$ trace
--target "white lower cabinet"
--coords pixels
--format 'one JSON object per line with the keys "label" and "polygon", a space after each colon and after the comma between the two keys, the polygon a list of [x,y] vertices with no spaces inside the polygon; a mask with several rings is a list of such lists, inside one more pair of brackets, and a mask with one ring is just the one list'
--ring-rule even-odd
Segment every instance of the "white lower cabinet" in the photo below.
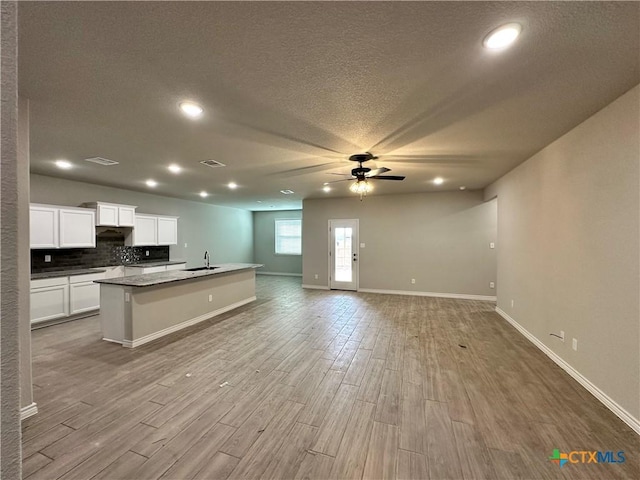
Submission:
{"label": "white lower cabinet", "polygon": [[125,268],[125,276],[133,275],[137,275],[167,271],[172,270],[182,270],[186,267],[186,263],[182,263],[180,264],[164,265],[149,267],[138,266]]}
{"label": "white lower cabinet", "polygon": [[166,271],[177,270],[184,270],[186,267],[186,263],[182,263],[178,264],[166,265]]}
{"label": "white lower cabinet", "polygon": [[31,289],[30,301],[31,323],[35,323],[67,317],[69,314],[69,286],[67,282],[67,277],[64,277],[64,284],[54,285],[35,288]]}
{"label": "white lower cabinet", "polygon": [[72,315],[100,309],[100,285],[93,281],[104,278],[104,273],[97,274],[93,274],[73,276],[69,277],[69,314]]}
{"label": "white lower cabinet", "polygon": [[107,279],[119,277],[121,277],[125,275],[125,267],[123,266],[109,266],[107,267],[99,267],[106,270],[104,274],[104,278]]}
{"label": "white lower cabinet", "polygon": [[99,309],[100,305],[100,285],[93,281],[104,278],[104,273],[93,273],[91,274],[69,276],[35,280],[31,280],[30,299],[31,324],[58,319]]}

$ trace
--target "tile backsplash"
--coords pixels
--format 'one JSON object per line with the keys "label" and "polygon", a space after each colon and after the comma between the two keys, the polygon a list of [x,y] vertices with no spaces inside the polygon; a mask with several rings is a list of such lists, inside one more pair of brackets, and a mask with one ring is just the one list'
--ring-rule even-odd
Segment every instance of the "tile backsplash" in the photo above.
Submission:
{"label": "tile backsplash", "polygon": [[[59,270],[78,268],[90,268],[115,265],[124,265],[136,263],[165,261],[169,261],[169,246],[128,247],[124,245],[124,235],[119,232],[105,232],[96,236],[96,248],[58,249],[31,249],[31,273],[40,273]],[[45,262],[45,255],[51,255],[51,262]],[[149,256],[145,255],[148,250]]]}

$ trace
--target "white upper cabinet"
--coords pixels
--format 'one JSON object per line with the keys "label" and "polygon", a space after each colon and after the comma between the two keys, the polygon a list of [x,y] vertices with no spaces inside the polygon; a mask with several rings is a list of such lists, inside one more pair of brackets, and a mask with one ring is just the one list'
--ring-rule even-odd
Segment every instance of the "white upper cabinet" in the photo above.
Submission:
{"label": "white upper cabinet", "polygon": [[135,215],[135,225],[133,231],[133,246],[148,246],[157,245],[157,240],[158,238],[157,233],[158,217],[149,215]]}
{"label": "white upper cabinet", "polygon": [[158,217],[158,245],[177,245],[177,217]]}
{"label": "white upper cabinet", "polygon": [[137,207],[133,206],[100,202],[90,202],[82,205],[96,209],[96,226],[118,226],[135,227],[135,211]]}
{"label": "white upper cabinet", "polygon": [[96,248],[95,218],[95,212],[90,209],[65,209],[59,209],[59,248]]}
{"label": "white upper cabinet", "polygon": [[128,235],[125,241],[125,245],[134,246],[177,245],[177,227],[178,217],[173,217],[153,215],[147,215],[135,214],[135,225],[130,235]]}
{"label": "white upper cabinet", "polygon": [[119,226],[126,226],[135,227],[135,213],[136,207],[120,205],[118,208]]}
{"label": "white upper cabinet", "polygon": [[68,248],[95,248],[96,244],[95,231],[95,212],[91,209],[84,208],[62,207],[47,205],[30,204],[30,248],[35,249]]}
{"label": "white upper cabinet", "polygon": [[58,228],[59,224],[58,215],[59,211],[57,208],[38,205],[30,205],[30,245],[32,249],[58,248]]}

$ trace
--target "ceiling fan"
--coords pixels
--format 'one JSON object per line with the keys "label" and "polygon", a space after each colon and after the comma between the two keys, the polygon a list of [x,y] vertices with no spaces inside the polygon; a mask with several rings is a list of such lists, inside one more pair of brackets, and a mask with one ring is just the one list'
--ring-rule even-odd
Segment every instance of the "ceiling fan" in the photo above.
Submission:
{"label": "ceiling fan", "polygon": [[350,190],[355,193],[359,194],[361,198],[372,190],[372,186],[367,179],[386,180],[391,180],[400,181],[405,179],[405,176],[381,175],[392,170],[388,168],[382,167],[373,169],[363,166],[363,163],[370,160],[374,160],[378,158],[369,152],[361,154],[350,155],[349,160],[354,162],[358,162],[359,166],[351,170],[351,174],[338,174],[334,173],[334,175],[346,175],[350,177],[325,183],[325,185],[355,179],[356,181],[350,186]]}

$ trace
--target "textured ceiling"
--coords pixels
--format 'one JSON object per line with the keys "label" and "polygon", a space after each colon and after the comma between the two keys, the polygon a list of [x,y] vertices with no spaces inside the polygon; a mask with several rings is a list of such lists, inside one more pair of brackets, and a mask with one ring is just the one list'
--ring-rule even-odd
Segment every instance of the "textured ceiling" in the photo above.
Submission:
{"label": "textured ceiling", "polygon": [[[252,210],[299,208],[303,198],[350,195],[347,181],[335,184],[331,193],[323,193],[322,184],[357,166],[346,160],[350,154],[370,151],[380,156],[375,165],[393,169],[390,174],[407,176],[403,182],[376,181],[374,195],[484,187],[640,82],[640,2],[45,2],[19,2],[19,93],[30,100],[32,172]],[[495,27],[514,20],[524,26],[517,44],[499,53],[484,50],[481,39]],[[195,100],[205,108],[205,115],[196,122],[180,116],[176,105],[183,99]],[[82,161],[96,155],[121,162],[118,166],[105,167]],[[75,169],[61,172],[52,163],[61,157],[75,163]],[[198,163],[211,158],[228,166],[214,170]],[[176,176],[166,170],[170,163],[179,163],[185,170]],[[155,190],[144,186],[148,177],[159,181]],[[441,175],[446,182],[438,188],[431,179]],[[225,187],[231,180],[240,186],[233,192]],[[196,194],[203,189],[211,194],[205,201]],[[289,188],[296,193],[286,197],[278,191]]]}

